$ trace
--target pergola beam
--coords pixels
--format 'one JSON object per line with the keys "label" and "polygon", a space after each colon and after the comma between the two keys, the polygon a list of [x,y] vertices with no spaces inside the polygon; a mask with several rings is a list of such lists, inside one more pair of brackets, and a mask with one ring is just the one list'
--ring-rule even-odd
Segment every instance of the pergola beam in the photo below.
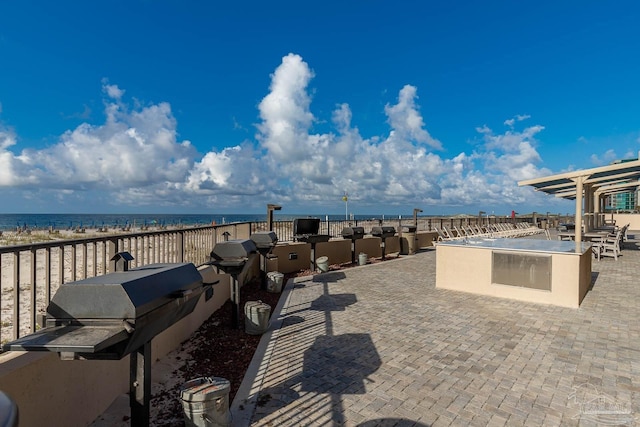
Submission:
{"label": "pergola beam", "polygon": [[624,161],[601,167],[575,171],[527,180],[519,181],[518,186],[532,186],[537,191],[541,191],[556,197],[575,200],[576,242],[582,242],[583,203],[584,204],[585,230],[589,230],[590,226],[597,226],[598,220],[595,216],[600,210],[600,196],[622,192],[625,188],[629,190],[640,187],[640,159],[636,160]]}

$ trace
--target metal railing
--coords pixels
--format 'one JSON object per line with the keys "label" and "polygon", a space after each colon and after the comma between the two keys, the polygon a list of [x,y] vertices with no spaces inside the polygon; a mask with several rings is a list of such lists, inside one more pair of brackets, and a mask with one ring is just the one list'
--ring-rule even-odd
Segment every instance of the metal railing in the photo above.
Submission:
{"label": "metal railing", "polygon": [[0,341],[4,342],[34,332],[39,328],[38,319],[40,313],[44,313],[52,296],[61,284],[104,274],[110,271],[109,261],[116,253],[126,251],[133,255],[132,268],[154,263],[189,262],[200,264],[206,262],[217,237],[216,228],[211,226],[201,227],[133,233],[25,244],[0,247],[0,305],[1,309],[0,330]]}
{"label": "metal railing", "polygon": [[[0,342],[5,342],[36,331],[39,327],[39,315],[44,314],[52,296],[61,284],[104,274],[110,271],[109,261],[117,252],[128,251],[133,257],[131,268],[154,263],[189,262],[199,265],[209,261],[209,255],[216,242],[228,239],[235,239],[259,231],[268,230],[268,222],[257,222],[214,225],[96,236],[79,239],[20,244],[0,247]],[[508,222],[507,218],[448,217],[418,218],[414,224],[414,218],[329,221],[321,221],[319,234],[327,234],[333,237],[340,237],[343,227],[362,226],[368,234],[372,227],[385,225],[394,227],[417,226],[417,231],[428,231],[445,226],[450,227],[468,225]],[[280,242],[294,241],[293,221],[275,221],[272,226]]]}

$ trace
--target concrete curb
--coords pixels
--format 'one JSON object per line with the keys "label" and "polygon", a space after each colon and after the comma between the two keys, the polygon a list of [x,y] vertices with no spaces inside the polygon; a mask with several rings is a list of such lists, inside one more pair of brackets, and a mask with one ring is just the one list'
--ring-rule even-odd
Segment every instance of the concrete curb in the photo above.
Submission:
{"label": "concrete curb", "polygon": [[284,318],[281,313],[284,306],[286,306],[295,285],[294,279],[289,279],[283,290],[282,294],[271,316],[271,320],[269,330],[263,334],[256,350],[230,408],[232,419],[232,425],[235,427],[249,426],[256,406],[258,394],[261,388],[263,377],[267,370],[275,344],[276,345]]}

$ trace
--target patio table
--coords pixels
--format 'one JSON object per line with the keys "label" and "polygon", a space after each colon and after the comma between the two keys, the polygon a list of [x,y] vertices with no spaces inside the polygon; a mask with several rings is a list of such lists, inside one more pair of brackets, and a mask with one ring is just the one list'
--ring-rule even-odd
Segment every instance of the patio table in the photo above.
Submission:
{"label": "patio table", "polygon": [[[589,241],[600,240],[608,235],[609,231],[604,230],[600,231],[593,231],[582,233],[582,238]],[[557,233],[558,237],[558,240],[570,240],[575,240],[575,231],[563,231]]]}

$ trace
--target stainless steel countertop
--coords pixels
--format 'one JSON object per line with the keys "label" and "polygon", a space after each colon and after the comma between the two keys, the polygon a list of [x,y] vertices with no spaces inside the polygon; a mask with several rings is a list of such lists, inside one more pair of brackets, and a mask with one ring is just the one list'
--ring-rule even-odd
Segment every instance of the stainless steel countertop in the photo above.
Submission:
{"label": "stainless steel countertop", "polygon": [[573,241],[547,240],[538,239],[496,238],[467,238],[463,239],[438,242],[437,245],[481,248],[488,249],[496,249],[510,251],[521,251],[545,253],[582,254],[591,249],[591,243],[587,242],[582,242],[578,244]]}

